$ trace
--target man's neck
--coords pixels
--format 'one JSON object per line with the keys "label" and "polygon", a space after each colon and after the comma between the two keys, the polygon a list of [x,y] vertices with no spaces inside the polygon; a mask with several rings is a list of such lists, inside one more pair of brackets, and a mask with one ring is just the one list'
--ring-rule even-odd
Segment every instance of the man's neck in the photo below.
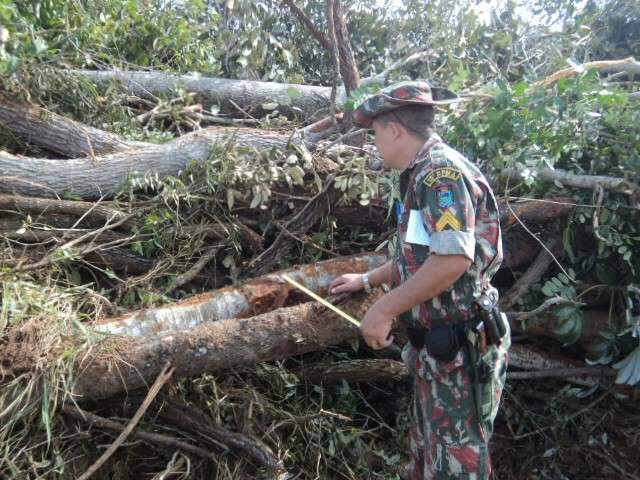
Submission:
{"label": "man's neck", "polygon": [[404,149],[404,153],[402,161],[399,167],[399,169],[403,171],[412,166],[418,155],[428,141],[431,137],[424,140],[416,137],[411,137],[407,142]]}

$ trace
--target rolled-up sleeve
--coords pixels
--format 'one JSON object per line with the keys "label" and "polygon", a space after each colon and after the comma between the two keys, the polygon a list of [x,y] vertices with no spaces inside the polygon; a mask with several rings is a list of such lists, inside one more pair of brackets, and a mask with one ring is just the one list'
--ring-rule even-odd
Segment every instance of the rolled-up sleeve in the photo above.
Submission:
{"label": "rolled-up sleeve", "polygon": [[449,165],[431,169],[416,179],[416,187],[417,199],[423,214],[423,221],[431,235],[430,251],[435,254],[444,255],[462,255],[474,262],[476,241],[475,234],[476,219],[475,214],[477,201],[472,193],[472,186],[462,172],[457,167]]}

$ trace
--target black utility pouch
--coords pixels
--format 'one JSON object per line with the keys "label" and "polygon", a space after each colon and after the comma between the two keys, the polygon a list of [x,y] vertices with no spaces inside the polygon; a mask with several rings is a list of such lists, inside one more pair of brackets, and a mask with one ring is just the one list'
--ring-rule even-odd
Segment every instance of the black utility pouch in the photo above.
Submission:
{"label": "black utility pouch", "polygon": [[459,332],[457,326],[447,325],[448,326],[439,327],[428,331],[425,336],[425,347],[428,353],[437,360],[446,363],[451,362],[456,356],[462,346]]}

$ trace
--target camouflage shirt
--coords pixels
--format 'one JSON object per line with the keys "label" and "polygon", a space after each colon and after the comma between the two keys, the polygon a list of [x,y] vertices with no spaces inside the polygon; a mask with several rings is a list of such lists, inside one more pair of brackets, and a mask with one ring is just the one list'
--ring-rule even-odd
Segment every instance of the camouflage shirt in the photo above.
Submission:
{"label": "camouflage shirt", "polygon": [[449,290],[403,314],[400,318],[410,325],[432,328],[451,322],[460,322],[473,316],[473,301],[486,288],[502,262],[502,248],[498,209],[494,194],[480,170],[462,155],[445,144],[434,134],[423,146],[412,163],[400,175],[400,190],[403,200],[396,200],[398,227],[397,241],[393,261],[393,285],[397,286],[412,276],[431,254],[445,255],[460,254],[474,262]]}

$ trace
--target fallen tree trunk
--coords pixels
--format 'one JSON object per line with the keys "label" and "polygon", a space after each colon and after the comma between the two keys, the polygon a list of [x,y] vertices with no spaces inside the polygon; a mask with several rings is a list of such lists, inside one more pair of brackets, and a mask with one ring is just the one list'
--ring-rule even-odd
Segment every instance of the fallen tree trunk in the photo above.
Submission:
{"label": "fallen tree trunk", "polygon": [[39,107],[23,103],[18,103],[9,99],[4,95],[0,95],[0,125],[10,130],[30,143],[34,144],[67,157],[74,158],[87,156],[94,157],[111,153],[128,151],[148,145],[141,142],[131,142],[111,133],[85,125]]}
{"label": "fallen tree trunk", "polygon": [[290,116],[298,114],[307,120],[318,112],[329,108],[331,88],[327,87],[257,81],[239,80],[208,77],[197,75],[176,75],[158,72],[121,71],[117,70],[99,71],[81,70],[68,73],[82,76],[99,85],[105,87],[114,82],[120,82],[128,93],[144,98],[149,98],[151,94],[167,97],[179,89],[196,93],[196,100],[208,109],[216,105],[224,113],[239,113],[234,103],[246,110],[250,110],[258,115],[271,111],[263,108],[264,104],[277,103],[279,111]]}
{"label": "fallen tree trunk", "polygon": [[[525,370],[525,372],[508,371],[506,379],[527,379],[557,377],[562,378],[569,378],[574,382],[591,384],[616,375],[616,370],[604,367],[588,367],[582,362],[541,352],[522,345],[514,345],[509,352],[509,366]],[[401,381],[408,377],[409,371],[404,362],[388,359],[359,359],[343,361],[312,364],[293,371],[296,375],[300,375],[310,382],[327,384],[342,381],[357,383]]]}
{"label": "fallen tree trunk", "polygon": [[325,295],[329,284],[338,275],[349,272],[365,272],[380,265],[386,261],[386,254],[370,254],[358,256],[342,257],[279,272],[249,280],[241,284],[198,295],[168,306],[137,311],[120,317],[107,319],[95,325],[97,331],[105,333],[136,336],[150,336],[170,332],[178,332],[191,329],[201,324],[220,320],[245,317],[260,314],[305,300],[305,296],[293,288],[279,276],[284,273],[320,295]]}
{"label": "fallen tree trunk", "polygon": [[22,157],[0,152],[0,191],[40,197],[53,197],[71,194],[84,199],[106,198],[114,195],[126,179],[132,176],[147,174],[156,175],[160,178],[177,174],[185,169],[191,161],[203,162],[209,159],[216,145],[223,145],[231,141],[237,146],[264,149],[275,148],[284,151],[293,139],[291,135],[242,128],[230,129],[212,127],[180,137],[163,145],[152,145],[128,152],[123,152],[92,158],[83,158],[63,160]]}
{"label": "fallen tree trunk", "polygon": [[553,197],[546,199],[534,199],[517,202],[510,202],[506,199],[499,201],[500,219],[500,223],[502,228],[508,227],[517,224],[521,221],[526,224],[539,224],[546,223],[567,215],[575,209],[576,205],[569,197]]}
{"label": "fallen tree trunk", "polygon": [[[108,341],[110,353],[89,354],[78,366],[78,374],[72,392],[83,399],[95,399],[104,398],[126,390],[142,387],[157,376],[167,362],[174,366],[176,378],[196,375],[208,371],[217,371],[270,360],[281,359],[320,349],[357,337],[360,331],[341,317],[316,303],[306,303],[278,309],[251,318],[222,320],[217,322],[207,322],[189,330],[151,338],[113,337]],[[340,308],[357,318],[361,318],[374,301],[381,295],[380,291],[365,297],[358,295],[347,300]]]}
{"label": "fallen tree trunk", "polygon": [[[623,178],[597,175],[588,175],[576,174],[560,169],[550,170],[552,169],[541,169],[535,171],[535,178],[543,182],[550,183],[558,183],[567,186],[583,189],[594,189],[600,187],[609,190],[616,191],[627,194],[632,194],[637,190],[637,186],[635,186]],[[521,172],[513,169],[507,169],[501,173],[505,176],[520,177]]]}

